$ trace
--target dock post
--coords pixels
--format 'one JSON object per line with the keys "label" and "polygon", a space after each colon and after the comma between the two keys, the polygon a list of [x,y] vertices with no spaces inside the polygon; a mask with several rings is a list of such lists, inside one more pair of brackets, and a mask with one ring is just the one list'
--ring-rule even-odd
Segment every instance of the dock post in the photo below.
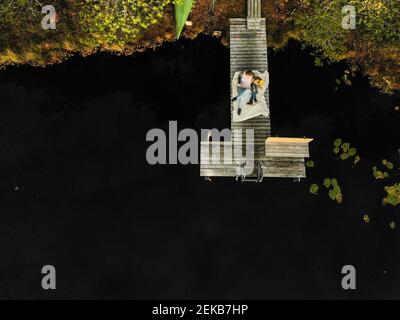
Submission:
{"label": "dock post", "polygon": [[261,18],[261,0],[248,0],[248,8],[247,17],[250,18]]}
{"label": "dock post", "polygon": [[247,4],[248,8],[247,17],[247,29],[254,30],[260,29],[260,20],[262,15],[261,10],[261,0],[248,0]]}

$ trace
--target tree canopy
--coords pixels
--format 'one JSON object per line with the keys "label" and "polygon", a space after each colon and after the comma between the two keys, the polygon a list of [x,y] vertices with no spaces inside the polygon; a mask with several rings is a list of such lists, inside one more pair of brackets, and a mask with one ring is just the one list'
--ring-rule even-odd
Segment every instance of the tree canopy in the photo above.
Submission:
{"label": "tree canopy", "polygon": [[[150,47],[154,48],[166,41],[175,41],[175,33],[180,34],[193,0],[57,0],[53,1],[57,14],[57,30],[42,30],[40,22],[43,17],[40,0],[2,0],[0,4],[0,66],[14,63],[23,64],[44,65],[62,61],[73,53],[90,54],[98,50],[104,50],[127,54]],[[262,0],[263,14],[267,20],[269,46],[283,47],[289,38],[294,38],[315,50],[320,66],[322,61],[334,62],[346,59],[370,78],[371,84],[386,92],[400,89],[400,1],[388,0],[278,0],[274,1]],[[244,16],[246,12],[245,0],[196,0],[191,17],[192,23],[190,27],[185,28],[183,34],[192,38],[196,37],[199,33],[212,33],[217,30],[222,31],[224,44],[229,43],[227,37],[230,17]],[[346,5],[353,5],[356,11],[356,29],[352,30],[343,29],[342,24],[343,17],[342,8]],[[174,3],[182,11],[175,24]]]}

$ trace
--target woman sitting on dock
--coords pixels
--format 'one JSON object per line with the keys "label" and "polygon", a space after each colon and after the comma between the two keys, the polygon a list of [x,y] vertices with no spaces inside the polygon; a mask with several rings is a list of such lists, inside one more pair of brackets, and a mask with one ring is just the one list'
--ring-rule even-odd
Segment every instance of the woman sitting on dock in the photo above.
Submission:
{"label": "woman sitting on dock", "polygon": [[253,80],[255,76],[254,72],[250,70],[248,70],[240,73],[238,79],[238,87],[237,89],[238,95],[232,99],[232,103],[239,99],[239,103],[238,114],[240,117],[242,107],[246,98],[249,103],[249,98],[248,100],[249,95],[251,96]]}
{"label": "woman sitting on dock", "polygon": [[241,122],[261,115],[267,117],[269,116],[269,107],[265,98],[265,93],[269,85],[269,74],[267,70],[262,73],[256,70],[250,71],[236,71],[233,77],[231,85],[233,100],[232,98],[233,118],[233,122]]}

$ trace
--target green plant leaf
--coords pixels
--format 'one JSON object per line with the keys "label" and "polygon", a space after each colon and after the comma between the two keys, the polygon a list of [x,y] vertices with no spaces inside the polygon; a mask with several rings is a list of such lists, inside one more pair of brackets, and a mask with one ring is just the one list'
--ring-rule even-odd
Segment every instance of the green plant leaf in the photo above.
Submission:
{"label": "green plant leaf", "polygon": [[335,147],[334,149],[334,153],[337,154],[340,152],[340,151],[339,147]]}
{"label": "green plant leaf", "polygon": [[393,230],[396,228],[396,223],[393,221],[389,223],[390,228]]}
{"label": "green plant leaf", "polygon": [[175,9],[176,29],[176,38],[179,39],[181,35],[186,22],[192,9],[195,2],[195,0],[181,0],[175,4]]}
{"label": "green plant leaf", "polygon": [[342,153],[340,156],[340,158],[344,161],[348,159],[350,157],[348,153],[344,152],[346,153]]}
{"label": "green plant leaf", "polygon": [[350,148],[350,143],[345,143],[341,146],[343,150],[343,151],[348,152]]}
{"label": "green plant leaf", "polygon": [[331,184],[331,180],[329,178],[325,178],[324,181],[324,183],[323,183],[326,188],[330,188]]}
{"label": "green plant leaf", "polygon": [[335,198],[338,204],[342,204],[343,202],[343,195],[340,193],[336,193],[336,197]]}
{"label": "green plant leaf", "polygon": [[357,153],[357,149],[355,148],[350,148],[348,152],[350,156],[355,156]]}
{"label": "green plant leaf", "polygon": [[388,178],[389,176],[388,172],[384,172],[383,176],[384,178]]}
{"label": "green plant leaf", "polygon": [[331,185],[334,187],[338,186],[338,182],[337,179],[333,178],[331,180]]}
{"label": "green plant leaf", "polygon": [[356,155],[354,159],[354,165],[358,163],[358,161],[359,163],[361,159],[360,156]]}
{"label": "green plant leaf", "polygon": [[341,189],[339,185],[337,185],[333,187],[334,191],[338,194],[342,193],[341,192]]}
{"label": "green plant leaf", "polygon": [[334,141],[334,146],[336,147],[340,147],[342,144],[342,139],[339,138]]}
{"label": "green plant leaf", "polygon": [[310,187],[310,193],[313,194],[318,194],[319,186],[316,184],[312,184]]}
{"label": "green plant leaf", "polygon": [[336,192],[332,189],[328,191],[330,192],[328,193],[331,200],[336,200]]}
{"label": "green plant leaf", "polygon": [[394,166],[393,163],[388,161],[386,164],[386,166],[389,170],[393,170]]}
{"label": "green plant leaf", "polygon": [[310,160],[306,162],[306,167],[311,168],[313,168],[315,165],[313,161]]}

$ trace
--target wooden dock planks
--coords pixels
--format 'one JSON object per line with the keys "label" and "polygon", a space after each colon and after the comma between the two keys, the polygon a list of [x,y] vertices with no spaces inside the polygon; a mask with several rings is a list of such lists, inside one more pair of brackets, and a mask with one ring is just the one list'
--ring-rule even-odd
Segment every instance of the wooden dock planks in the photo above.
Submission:
{"label": "wooden dock planks", "polygon": [[[230,75],[229,86],[231,89],[231,84],[234,74],[239,71],[252,70],[257,70],[262,73],[268,70],[268,53],[266,27],[266,23],[265,18],[261,18],[261,0],[248,0],[248,18],[235,18],[230,20]],[[238,123],[233,122],[233,105],[231,102],[231,129],[233,134],[231,144],[242,146],[244,154],[246,142],[254,143],[254,153],[255,163],[259,162],[262,168],[265,177],[306,178],[305,162],[303,157],[296,157],[290,152],[281,152],[280,148],[272,150],[270,154],[266,154],[266,139],[271,136],[271,128],[270,115],[268,118],[261,116]],[[220,142],[202,142],[201,146],[202,150],[201,155],[200,175],[206,177],[237,177],[236,169],[239,165],[232,159],[233,164],[227,164],[222,161],[218,164],[212,164],[213,156],[206,153],[212,145],[216,144],[220,145]],[[250,129],[254,130],[254,138],[250,140],[245,139],[239,140],[237,139],[241,135],[237,132],[242,131],[242,138],[245,137],[245,129]],[[269,109],[270,107],[269,86],[265,92],[265,98]],[[297,153],[301,156],[307,155],[308,147],[307,143],[307,150],[303,149]],[[255,171],[250,177],[256,176]],[[275,150],[279,151],[274,154]]]}

